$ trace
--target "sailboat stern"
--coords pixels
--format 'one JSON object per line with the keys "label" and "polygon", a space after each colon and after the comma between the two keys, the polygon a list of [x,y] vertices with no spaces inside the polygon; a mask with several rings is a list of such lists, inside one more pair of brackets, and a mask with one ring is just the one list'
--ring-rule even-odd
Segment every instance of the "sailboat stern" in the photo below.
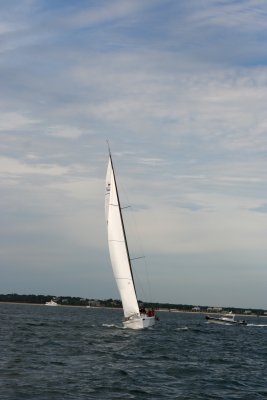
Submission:
{"label": "sailboat stern", "polygon": [[124,320],[123,323],[124,328],[140,330],[141,329],[145,329],[151,327],[155,324],[155,316],[152,316],[150,317],[146,315],[141,315],[136,315],[131,317]]}

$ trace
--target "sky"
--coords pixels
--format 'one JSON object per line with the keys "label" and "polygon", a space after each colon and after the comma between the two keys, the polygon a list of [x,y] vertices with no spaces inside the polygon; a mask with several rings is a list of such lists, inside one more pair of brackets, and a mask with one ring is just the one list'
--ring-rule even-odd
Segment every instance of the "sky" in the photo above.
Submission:
{"label": "sky", "polygon": [[0,293],[45,294],[103,299],[119,298],[109,259],[104,208],[105,177],[108,158],[106,139],[110,144],[123,206],[132,206],[124,212],[132,257],[145,254],[144,267],[137,261],[133,264],[139,299],[156,302],[229,307],[267,308],[267,112],[267,4],[265,0],[146,0],[16,0],[0,1]]}

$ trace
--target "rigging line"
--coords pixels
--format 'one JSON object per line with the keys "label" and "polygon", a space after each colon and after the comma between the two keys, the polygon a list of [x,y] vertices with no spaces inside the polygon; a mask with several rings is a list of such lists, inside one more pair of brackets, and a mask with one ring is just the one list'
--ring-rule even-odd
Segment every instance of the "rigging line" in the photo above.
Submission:
{"label": "rigging line", "polygon": [[[130,208],[132,206],[125,206],[120,208],[122,209],[120,210],[123,210],[127,208]],[[109,205],[116,207],[117,207],[120,205],[116,204],[109,203]]]}
{"label": "rigging line", "polygon": [[[149,276],[147,259],[145,255],[143,254],[145,254],[142,241],[138,227],[138,225],[135,217],[133,213],[131,213],[131,219],[133,223],[137,238],[137,245],[139,246],[140,252],[143,256],[139,258],[144,258],[145,276],[146,280],[147,290],[145,291],[143,285],[140,286],[142,290],[144,296],[147,297],[144,293],[148,294],[148,301],[152,302],[153,298],[151,289],[151,285]],[[139,279],[140,282],[140,277],[138,277]]]}
{"label": "rigging line", "polygon": [[[133,260],[134,264],[134,271],[136,279],[138,283],[137,287],[139,288],[139,300],[141,297],[143,302],[151,302],[150,288],[149,285],[147,269],[147,265],[143,263],[137,267],[137,262],[136,264],[134,260],[143,259],[146,261],[146,257],[141,249],[140,240],[137,240],[136,246],[139,247],[139,253],[143,254],[144,255],[138,257],[134,257],[130,260]],[[135,238],[140,239],[138,236],[138,231],[135,225]],[[131,223],[133,223],[134,219],[133,215],[131,215]]]}
{"label": "rigging line", "polygon": [[[139,288],[139,292],[138,301],[147,302],[151,302],[150,297],[150,295],[148,299],[148,287],[147,282],[144,282],[144,278],[146,278],[146,274],[144,277],[144,275],[141,271],[136,268],[136,263],[135,263],[133,269],[134,269],[135,277],[135,278],[138,283],[137,287]],[[136,260],[145,258],[145,256],[141,256],[139,257],[131,258],[131,261],[136,262],[134,261]]]}
{"label": "rigging line", "polygon": [[[146,277],[147,273],[145,275],[141,273],[141,276],[140,273],[135,266],[132,266],[134,273],[135,280],[139,283],[137,284],[138,290],[138,297],[140,301],[140,295],[144,298],[148,298],[148,291],[144,289],[144,279],[141,278],[146,278],[146,288],[149,286],[148,283],[147,277]],[[132,228],[127,230],[129,234],[129,231],[134,232],[134,236],[139,239],[139,233],[137,228],[136,227],[136,223],[134,227],[133,226],[133,221],[136,222],[134,219],[133,212],[128,214],[128,219],[126,222],[127,227]],[[128,204],[130,204],[130,209],[131,207],[134,211],[134,207],[132,207],[132,203],[129,199],[129,190],[126,190],[125,185],[121,184],[121,189]],[[141,247],[139,243],[135,243],[139,248],[139,253],[143,254],[143,256],[141,257],[136,257],[136,259],[141,258],[145,258],[144,253],[145,252],[141,251],[140,250]],[[134,256],[131,260],[131,261],[135,259]],[[149,297],[151,297],[150,294],[150,290],[149,293]],[[131,225],[131,227],[128,226]]]}
{"label": "rigging line", "polygon": [[[152,302],[153,298],[152,294],[150,281],[149,277],[147,260],[145,256],[142,256],[145,258],[144,265],[144,274],[146,290],[144,290],[144,287],[142,283],[144,280],[142,280],[137,272],[136,268],[134,268],[135,277],[138,281],[138,288],[140,288],[139,292],[140,291],[144,297],[148,298],[148,302]],[[135,216],[133,212],[129,214],[130,219],[128,222],[132,227],[132,231],[135,232],[135,236],[137,240],[136,244],[139,249],[139,253],[145,255],[139,231]],[[125,184],[121,185],[121,189],[123,189],[124,196],[127,202],[130,206],[131,208],[132,203],[129,199],[129,195],[130,191],[126,189]],[[133,210],[134,212],[134,208],[133,206]]]}

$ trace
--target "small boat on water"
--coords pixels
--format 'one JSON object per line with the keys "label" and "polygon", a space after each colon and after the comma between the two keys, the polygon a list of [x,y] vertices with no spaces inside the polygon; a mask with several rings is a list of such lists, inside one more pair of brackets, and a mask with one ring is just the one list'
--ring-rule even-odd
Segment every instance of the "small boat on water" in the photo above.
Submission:
{"label": "small boat on water", "polygon": [[47,306],[58,306],[58,305],[55,301],[51,300],[47,302],[44,304]]}
{"label": "small boat on water", "polygon": [[230,313],[224,315],[220,317],[207,316],[205,317],[207,321],[207,322],[212,323],[228,325],[247,325],[247,322],[244,320],[236,320],[235,317],[235,313],[234,315],[231,311]]}
{"label": "small boat on water", "polygon": [[105,210],[108,234],[108,242],[111,261],[114,275],[118,288],[122,302],[124,315],[123,326],[130,329],[142,329],[150,327],[154,325],[157,318],[153,309],[148,310],[138,305],[136,290],[129,251],[127,242],[126,235],[122,213],[122,208],[120,202],[113,164],[110,149],[109,152],[109,159],[106,178]]}

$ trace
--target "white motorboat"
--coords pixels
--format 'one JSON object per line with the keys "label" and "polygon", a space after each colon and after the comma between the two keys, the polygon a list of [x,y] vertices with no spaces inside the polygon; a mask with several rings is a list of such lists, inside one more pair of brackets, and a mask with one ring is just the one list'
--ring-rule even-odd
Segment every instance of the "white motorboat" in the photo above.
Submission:
{"label": "white motorboat", "polygon": [[247,325],[247,322],[244,320],[236,320],[235,318],[235,314],[234,314],[231,312],[228,313],[220,317],[208,316],[207,314],[206,319],[209,323],[223,324],[226,325],[237,325],[235,324],[242,325]]}
{"label": "white motorboat", "polygon": [[106,178],[105,205],[105,212],[107,224],[108,236],[108,242],[111,261],[114,275],[120,295],[122,303],[124,315],[123,325],[125,328],[136,329],[142,329],[154,326],[156,317],[154,311],[152,310],[139,309],[130,256],[126,237],[126,233],[122,213],[122,208],[120,202],[113,164],[110,149],[109,151],[109,159]]}
{"label": "white motorboat", "polygon": [[58,306],[58,305],[55,301],[51,300],[47,302],[44,304],[47,306]]}

